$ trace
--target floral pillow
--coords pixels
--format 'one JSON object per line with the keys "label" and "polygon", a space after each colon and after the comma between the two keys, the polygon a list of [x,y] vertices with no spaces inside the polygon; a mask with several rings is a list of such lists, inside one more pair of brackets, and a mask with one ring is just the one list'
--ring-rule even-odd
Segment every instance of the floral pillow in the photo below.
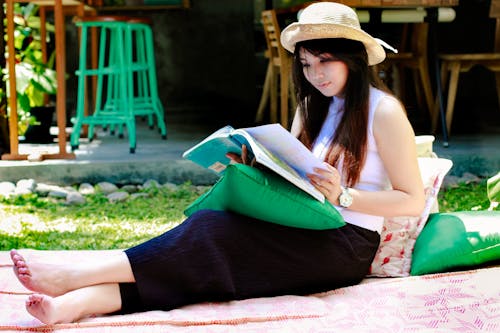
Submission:
{"label": "floral pillow", "polygon": [[430,213],[438,212],[437,197],[443,180],[445,176],[451,168],[452,164],[451,160],[440,158],[433,158],[419,157],[418,160],[426,196],[426,200],[424,210],[420,216],[405,216],[386,218],[384,224],[381,234],[381,242],[371,267],[369,276],[388,277],[402,277],[410,275],[411,264],[413,248],[416,240],[428,219]]}

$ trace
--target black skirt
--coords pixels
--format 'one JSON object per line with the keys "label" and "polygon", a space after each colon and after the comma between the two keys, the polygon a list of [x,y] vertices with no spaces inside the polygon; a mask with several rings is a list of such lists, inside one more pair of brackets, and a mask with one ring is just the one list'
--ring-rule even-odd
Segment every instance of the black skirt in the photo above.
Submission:
{"label": "black skirt", "polygon": [[379,233],[349,224],[341,228],[321,231],[287,227],[228,212],[205,210],[194,214],[181,224],[161,235],[126,251],[136,282],[120,284],[122,303],[122,313],[127,313],[152,310],[169,310],[185,305],[208,301],[212,302],[291,294],[302,295],[325,291],[358,283],[366,276],[379,244],[380,238]]}

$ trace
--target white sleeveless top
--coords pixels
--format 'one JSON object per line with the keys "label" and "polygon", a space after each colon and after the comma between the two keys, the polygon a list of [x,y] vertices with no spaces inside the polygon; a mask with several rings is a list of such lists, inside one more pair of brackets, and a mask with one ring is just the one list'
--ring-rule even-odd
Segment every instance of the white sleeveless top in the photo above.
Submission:
{"label": "white sleeveless top", "polygon": [[[360,175],[360,180],[353,188],[365,191],[374,191],[387,190],[391,188],[390,182],[382,161],[379,155],[373,133],[373,122],[375,111],[381,99],[385,97],[393,98],[381,90],[371,87],[370,90],[369,107],[368,124],[368,141],[366,161]],[[329,112],[317,139],[312,147],[313,154],[324,160],[334,133],[341,119],[343,112],[344,100],[335,96],[329,106]],[[336,207],[342,215],[347,223],[353,224],[367,229],[381,233],[384,217],[371,215],[353,211],[342,207],[336,206]],[[345,185],[345,178],[342,174],[342,159],[339,164],[339,170],[344,187]]]}

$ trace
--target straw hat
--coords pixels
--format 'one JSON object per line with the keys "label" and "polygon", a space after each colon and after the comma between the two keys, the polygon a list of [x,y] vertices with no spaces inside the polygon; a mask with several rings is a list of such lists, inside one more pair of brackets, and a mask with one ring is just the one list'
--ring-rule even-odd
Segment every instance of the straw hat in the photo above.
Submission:
{"label": "straw hat", "polygon": [[382,62],[385,58],[385,52],[383,48],[376,39],[361,29],[358,17],[355,11],[351,8],[340,3],[328,2],[319,2],[311,5],[304,9],[299,18],[299,21],[291,24],[284,29],[281,34],[281,43],[285,49],[293,53],[297,42],[314,39],[335,38],[344,38],[359,41],[363,43],[367,52],[369,65],[374,65]]}

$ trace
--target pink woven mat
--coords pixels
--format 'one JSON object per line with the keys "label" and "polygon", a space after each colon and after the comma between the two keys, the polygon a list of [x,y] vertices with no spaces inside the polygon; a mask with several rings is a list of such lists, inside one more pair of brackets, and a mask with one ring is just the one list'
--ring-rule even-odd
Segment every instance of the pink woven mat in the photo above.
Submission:
{"label": "pink woven mat", "polygon": [[[428,275],[417,277],[375,279],[367,283],[309,296],[285,296],[218,303],[205,303],[193,305],[170,311],[155,311],[119,316],[107,316],[84,319],[77,323],[46,326],[30,316],[24,309],[24,301],[29,293],[16,280],[13,274],[8,253],[0,251],[0,331],[53,332],[173,332],[368,332],[500,332],[500,267],[452,273]],[[116,251],[34,251],[29,255],[37,255],[50,260],[84,260],[112,254]]]}

